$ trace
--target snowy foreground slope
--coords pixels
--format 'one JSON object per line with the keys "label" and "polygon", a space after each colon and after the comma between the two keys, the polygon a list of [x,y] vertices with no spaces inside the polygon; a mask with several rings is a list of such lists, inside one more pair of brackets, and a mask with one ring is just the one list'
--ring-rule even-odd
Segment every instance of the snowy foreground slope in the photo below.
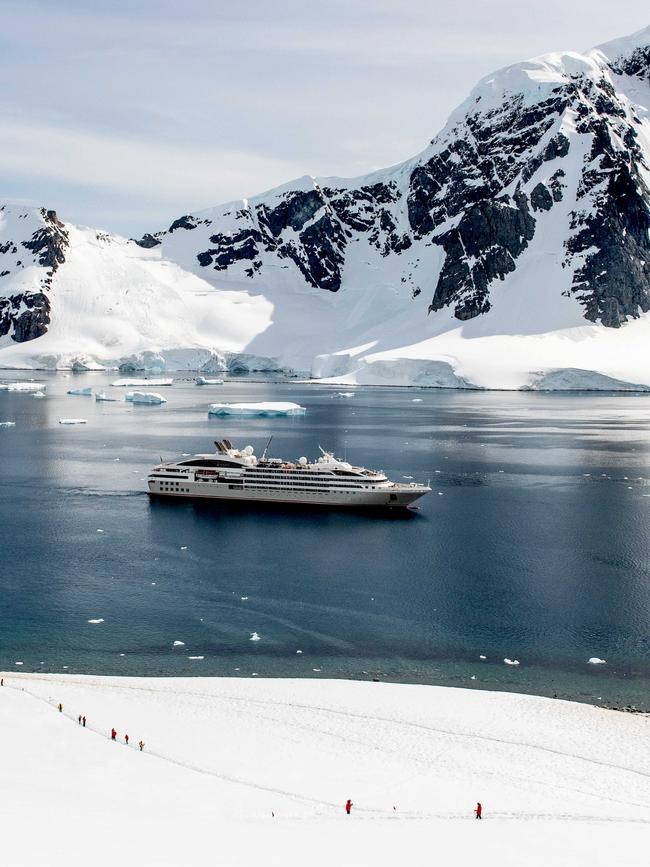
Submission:
{"label": "snowy foreground slope", "polygon": [[[86,864],[361,865],[429,864],[544,865],[629,865],[639,863],[650,842],[650,744],[648,719],[565,702],[525,696],[432,687],[331,681],[192,678],[166,679],[9,675],[0,691],[3,862],[14,866]],[[131,746],[109,741],[110,727],[130,735]],[[471,810],[480,798],[485,819],[476,822]],[[355,804],[348,818],[342,807],[348,796]],[[77,714],[86,714],[88,728],[78,726]],[[135,746],[141,737],[147,743],[143,754]]]}
{"label": "snowy foreground slope", "polygon": [[255,197],[175,220],[169,228],[133,241],[61,222],[53,211],[0,209],[0,366],[89,367],[99,364],[145,369],[284,369],[341,382],[490,387],[622,387],[626,383],[650,386],[650,160],[650,33],[648,29],[585,52],[558,52],[508,67],[484,78],[421,154],[399,165],[358,179],[305,177]]}

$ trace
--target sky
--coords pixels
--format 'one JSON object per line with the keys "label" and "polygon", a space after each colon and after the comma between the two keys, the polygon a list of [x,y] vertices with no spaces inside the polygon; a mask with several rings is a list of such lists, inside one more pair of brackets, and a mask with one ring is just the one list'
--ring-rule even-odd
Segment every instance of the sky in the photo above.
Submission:
{"label": "sky", "polygon": [[0,0],[0,201],[18,201],[55,209],[63,219],[132,236],[166,227],[175,217],[260,192],[304,174],[356,176],[406,159],[422,150],[481,77],[503,66],[549,51],[587,48],[649,25],[648,0],[546,0],[536,3],[513,0],[261,0]]}

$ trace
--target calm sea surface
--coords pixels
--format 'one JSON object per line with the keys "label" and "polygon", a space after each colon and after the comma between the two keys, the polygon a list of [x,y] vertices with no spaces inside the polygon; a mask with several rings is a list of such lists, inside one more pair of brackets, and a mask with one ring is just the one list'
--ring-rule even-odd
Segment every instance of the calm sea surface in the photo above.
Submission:
{"label": "calm sea surface", "polygon": [[[504,689],[650,708],[650,396],[571,395],[358,388],[353,398],[337,398],[337,387],[233,380],[221,387],[196,387],[188,375],[177,376],[163,407],[143,407],[65,395],[70,387],[106,388],[115,375],[99,374],[37,376],[48,385],[45,399],[0,390],[0,421],[16,421],[15,427],[0,428],[0,666],[5,670],[75,672],[108,674],[346,677]],[[316,457],[319,444],[354,462],[384,470],[395,480],[431,481],[433,492],[404,517],[148,500],[143,477],[157,459],[210,450],[215,437],[262,449],[273,433],[271,455]],[[308,408],[304,418],[208,419],[207,404],[214,401],[294,400]],[[59,417],[84,417],[89,424],[75,428],[58,425]],[[30,378],[0,371],[0,382]],[[590,656],[608,660],[602,667],[588,664]]]}

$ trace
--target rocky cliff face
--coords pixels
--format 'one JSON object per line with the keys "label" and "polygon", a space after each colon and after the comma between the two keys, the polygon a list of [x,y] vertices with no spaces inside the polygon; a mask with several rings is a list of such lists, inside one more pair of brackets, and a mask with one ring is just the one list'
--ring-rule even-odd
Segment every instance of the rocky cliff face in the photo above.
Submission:
{"label": "rocky cliff face", "polygon": [[[423,154],[393,169],[354,182],[310,178],[223,209],[175,221],[167,232],[146,236],[141,243],[159,242],[172,258],[179,249],[178,234],[195,232],[187,262],[223,277],[266,284],[281,268],[286,279],[331,292],[372,282],[372,271],[386,266],[387,258],[398,263],[392,271],[413,296],[428,292],[430,313],[449,308],[460,321],[488,314],[499,286],[515,270],[535,240],[563,262],[556,293],[576,299],[586,319],[614,328],[650,309],[650,193],[648,188],[650,72],[650,29],[628,39],[586,53],[549,55],[502,71],[482,81]],[[442,252],[428,272],[422,264],[422,253],[433,246]]]}
{"label": "rocky cliff face", "polygon": [[59,220],[55,211],[42,209],[36,213],[32,211],[11,212],[3,206],[0,210],[0,216],[4,216],[4,230],[0,246],[0,337],[8,335],[18,343],[36,339],[46,333],[50,320],[50,301],[49,292],[54,274],[64,262],[68,243],[68,233],[63,223]]}

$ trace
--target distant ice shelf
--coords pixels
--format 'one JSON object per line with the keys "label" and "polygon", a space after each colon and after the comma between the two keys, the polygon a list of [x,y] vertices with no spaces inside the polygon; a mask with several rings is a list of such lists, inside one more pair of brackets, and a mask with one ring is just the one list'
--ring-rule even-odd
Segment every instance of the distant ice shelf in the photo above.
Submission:
{"label": "distant ice shelf", "polygon": [[289,402],[259,402],[257,403],[235,403],[231,404],[223,403],[219,403],[211,404],[208,409],[208,415],[225,416],[237,416],[246,417],[265,416],[269,417],[278,416],[293,416],[304,415],[306,411],[305,407]]}

